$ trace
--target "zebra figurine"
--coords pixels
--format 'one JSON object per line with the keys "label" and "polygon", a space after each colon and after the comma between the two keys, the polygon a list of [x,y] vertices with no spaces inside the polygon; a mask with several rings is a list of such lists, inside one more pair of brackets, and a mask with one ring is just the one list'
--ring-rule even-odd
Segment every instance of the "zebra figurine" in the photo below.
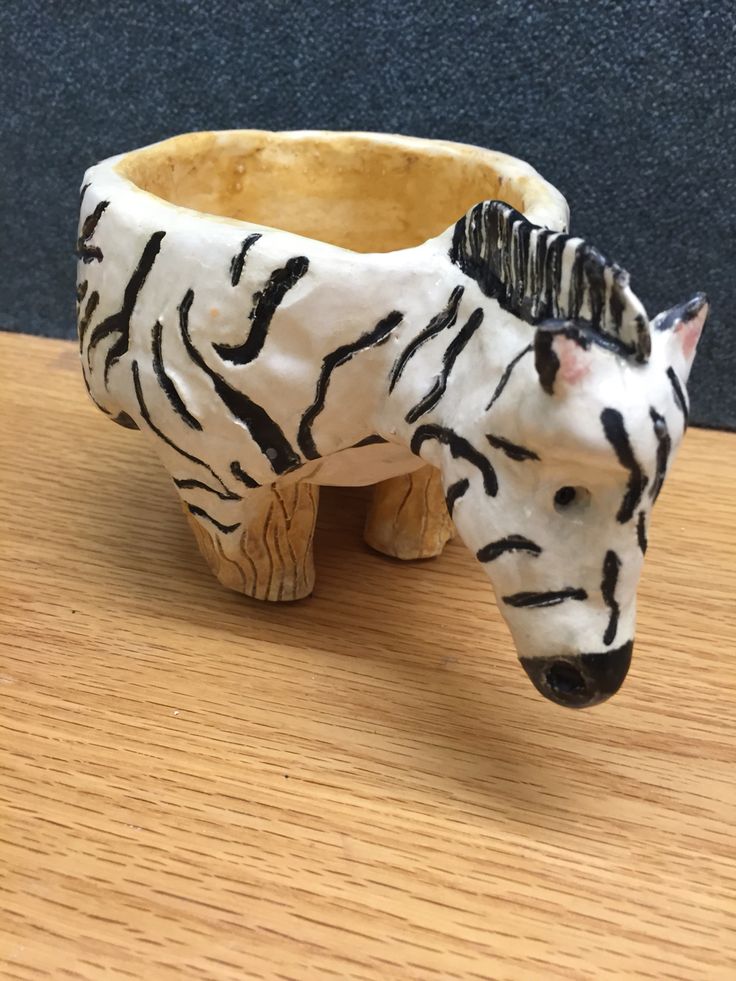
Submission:
{"label": "zebra figurine", "polygon": [[397,556],[438,554],[455,529],[489,575],[524,669],[541,694],[564,706],[581,707],[604,701],[620,687],[631,661],[637,585],[647,544],[648,519],[688,420],[686,384],[708,308],[702,293],[649,321],[624,272],[581,239],[535,223],[500,200],[482,201],[442,234],[414,247],[388,253],[362,254],[276,229],[202,215],[138,190],[111,159],[87,171],[78,243],[79,343],[85,383],[93,402],[117,423],[146,432],[172,478],[197,541],[210,567],[225,586],[265,601],[307,597],[313,586],[312,540],[319,486],[377,484],[367,538],[374,547]]}

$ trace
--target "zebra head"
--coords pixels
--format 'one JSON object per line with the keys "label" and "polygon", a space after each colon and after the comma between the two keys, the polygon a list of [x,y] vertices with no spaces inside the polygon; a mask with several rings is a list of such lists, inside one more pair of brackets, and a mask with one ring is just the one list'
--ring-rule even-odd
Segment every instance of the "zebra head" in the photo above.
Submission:
{"label": "zebra head", "polygon": [[[579,240],[533,227],[514,212],[526,239],[519,248],[519,227],[507,230],[516,252],[501,254],[496,264],[474,258],[477,267],[469,273],[502,308],[486,306],[502,328],[494,333],[479,331],[475,358],[465,360],[442,415],[415,430],[414,450],[427,443],[427,456],[440,466],[449,509],[459,534],[487,570],[522,664],[536,688],[551,701],[574,708],[602,702],[618,690],[628,672],[633,646],[637,585],[641,572],[650,513],[687,423],[688,404],[685,386],[708,309],[704,294],[658,316],[651,324],[628,284],[628,276]],[[484,406],[475,396],[478,374],[492,365],[495,388]],[[478,237],[479,249],[504,239],[497,226]],[[556,285],[538,284],[552,265]],[[556,272],[540,242],[556,251]],[[537,289],[530,294],[527,283],[537,275]]]}

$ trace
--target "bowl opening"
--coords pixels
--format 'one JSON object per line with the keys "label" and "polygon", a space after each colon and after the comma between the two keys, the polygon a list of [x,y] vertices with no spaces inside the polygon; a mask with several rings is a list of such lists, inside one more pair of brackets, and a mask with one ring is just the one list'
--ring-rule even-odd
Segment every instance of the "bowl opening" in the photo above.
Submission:
{"label": "bowl opening", "polygon": [[116,166],[118,172],[140,188],[172,204],[207,213],[278,228],[361,252],[387,252],[416,245],[446,230],[474,204],[485,199],[499,198],[524,211],[524,189],[531,181],[526,174],[503,173],[510,159],[488,150],[451,143],[347,133],[271,133],[263,131],[228,131],[182,135],[125,155]]}

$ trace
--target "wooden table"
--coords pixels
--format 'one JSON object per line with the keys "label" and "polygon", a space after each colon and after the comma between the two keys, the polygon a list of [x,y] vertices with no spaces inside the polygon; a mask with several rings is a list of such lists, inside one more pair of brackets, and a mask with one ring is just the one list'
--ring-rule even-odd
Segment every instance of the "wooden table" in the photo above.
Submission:
{"label": "wooden table", "polygon": [[318,586],[313,598],[295,605],[262,606],[219,588],[201,561],[163,470],[142,435],[112,426],[86,399],[72,343],[0,334],[2,483],[0,587],[0,977],[6,979],[480,978],[485,979],[736,978],[736,534],[736,436],[691,430],[656,511],[642,586],[637,653],[627,684],[611,703],[585,713],[562,710],[538,697],[521,670],[481,569],[457,542],[437,561],[407,566],[369,553],[361,544],[364,492],[326,491],[318,533]]}

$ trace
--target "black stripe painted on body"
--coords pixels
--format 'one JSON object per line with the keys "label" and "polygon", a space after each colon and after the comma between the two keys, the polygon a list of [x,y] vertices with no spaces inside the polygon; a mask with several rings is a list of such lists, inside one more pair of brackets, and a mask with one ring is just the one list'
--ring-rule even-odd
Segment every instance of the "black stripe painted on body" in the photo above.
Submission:
{"label": "black stripe painted on body", "polygon": [[203,508],[187,503],[187,508],[191,514],[205,519],[215,526],[219,531],[225,534],[232,533],[241,526],[241,521],[230,525],[225,525],[206,512]]}
{"label": "black stripe painted on body", "polygon": [[518,461],[535,460],[537,462],[540,458],[535,452],[528,449],[503,438],[487,433],[486,438],[491,446],[502,451],[508,457],[513,460]]}
{"label": "black stripe painted on body", "polygon": [[231,283],[233,287],[237,286],[242,275],[247,254],[251,247],[262,237],[262,233],[253,233],[245,238],[241,245],[239,252],[232,258],[230,268]]}
{"label": "black stripe painted on body", "polygon": [[199,458],[184,450],[176,444],[161,430],[156,426],[151,417],[143,395],[138,364],[134,359],[131,367],[136,397],[141,415],[144,420],[151,430],[165,443],[184,458],[189,460],[195,464],[203,467],[211,474],[226,493],[231,494],[228,488],[209,465]]}
{"label": "black stripe painted on body", "polygon": [[610,611],[609,621],[603,637],[603,643],[607,646],[613,643],[617,632],[620,613],[620,607],[615,598],[615,594],[621,563],[617,554],[613,550],[608,550],[604,558],[601,588],[602,599]]}
{"label": "black stripe painted on body", "polygon": [[451,429],[434,424],[424,424],[415,431],[410,444],[411,451],[416,455],[420,455],[420,450],[424,442],[428,440],[435,440],[448,447],[453,458],[463,458],[476,467],[482,474],[485,492],[490,496],[495,496],[498,491],[498,483],[495,471],[489,460],[465,439],[457,434]]}
{"label": "black stripe painted on body", "polygon": [[104,372],[105,384],[111,367],[128,351],[129,343],[130,320],[139,294],[160,250],[162,241],[166,234],[163,230],[152,234],[145,247],[140,259],[125,288],[121,307],[119,311],[109,316],[95,326],[88,347],[88,364],[91,368],[91,351],[105,338],[116,331],[120,335],[106,353]]}
{"label": "black stripe painted on body", "polygon": [[191,428],[201,432],[202,426],[199,420],[193,416],[185,404],[172,380],[167,374],[163,363],[162,344],[162,323],[157,320],[152,329],[152,365],[158,381],[171,406],[184,423]]}
{"label": "black stripe painted on body", "polygon": [[466,477],[455,482],[448,488],[445,499],[449,515],[452,517],[456,503],[467,491],[469,487],[469,481]]}
{"label": "black stripe painted on body", "polygon": [[247,487],[251,489],[257,488],[261,486],[258,482],[247,473],[243,469],[238,461],[232,461],[230,467],[231,473]]}
{"label": "black stripe painted on body", "polygon": [[657,441],[656,468],[656,474],[649,493],[652,500],[656,500],[659,494],[666,475],[671,447],[671,440],[665,418],[650,406],[650,417],[652,421],[655,437]]}
{"label": "black stripe painted on body", "polygon": [[360,448],[371,445],[380,444],[387,444],[389,441],[377,434],[372,434],[362,439],[350,447],[351,449]]}
{"label": "black stripe painted on body", "polygon": [[407,423],[412,424],[425,414],[435,407],[445,393],[449,377],[457,359],[483,321],[484,314],[480,307],[473,311],[465,324],[448,346],[443,355],[443,364],[439,375],[430,389],[416,405],[410,409],[405,418]]}
{"label": "black stripe painted on body", "polygon": [[85,264],[95,261],[102,261],[103,254],[100,248],[96,246],[91,246],[87,243],[93,234],[102,215],[109,205],[110,201],[101,201],[87,217],[83,223],[80,235],[77,241],[75,252],[78,257]]}
{"label": "black stripe painted on body", "polygon": [[136,422],[125,412],[121,411],[111,420],[115,423],[123,428],[131,430],[138,430],[139,428]]}
{"label": "black stripe painted on body", "polygon": [[688,402],[683,387],[677,374],[673,367],[667,368],[667,375],[672,387],[675,402],[683,415],[684,421],[684,429],[687,429],[689,418],[689,411]]}
{"label": "black stripe painted on body", "polygon": [[178,488],[183,489],[200,489],[208,492],[216,496],[222,500],[241,500],[241,496],[230,491],[222,492],[199,480],[192,478],[181,479],[173,478],[173,481]]}
{"label": "black stripe painted on body", "polygon": [[453,289],[445,308],[431,320],[429,324],[410,342],[394,363],[390,375],[389,393],[393,391],[408,362],[425,343],[444,330],[452,327],[456,323],[459,305],[464,292],[464,287],[458,286]]}
{"label": "black stripe painted on body", "polygon": [[556,335],[556,331],[538,329],[535,335],[534,347],[535,361],[535,369],[542,388],[548,395],[553,395],[555,382],[560,366],[560,361],[554,346],[554,342]]}
{"label": "black stripe painted on body", "polygon": [[324,357],[316,388],[315,399],[303,414],[299,427],[298,438],[299,446],[306,459],[317,459],[319,454],[311,432],[315,420],[324,408],[326,396],[333,371],[351,360],[354,355],[386,341],[391,333],[403,320],[403,315],[397,311],[392,311],[372,329],[351,343],[343,345]]}
{"label": "black stripe painted on body", "polygon": [[521,592],[503,597],[503,602],[515,608],[538,608],[558,605],[568,600],[584,601],[588,598],[585,590],[578,588],[567,588],[562,590],[541,592]]}
{"label": "black stripe painted on body", "polygon": [[83,346],[85,335],[98,304],[99,300],[99,292],[95,290],[90,294],[85,307],[84,313],[79,320],[78,325],[79,347],[81,353]]}
{"label": "black stripe painted on body", "polygon": [[611,408],[605,408],[601,414],[601,420],[606,438],[612,446],[621,465],[629,471],[629,479],[627,489],[617,515],[617,520],[621,523],[626,523],[631,519],[647,484],[648,480],[635,457],[621,413]]}
{"label": "black stripe painted on body", "polygon": [[642,554],[646,554],[648,544],[646,528],[646,515],[644,511],[640,511],[638,516],[637,527],[637,540]]}
{"label": "black stripe painted on body", "polygon": [[482,562],[488,562],[493,561],[505,553],[523,551],[531,553],[533,555],[538,555],[542,553],[542,549],[539,545],[522,535],[511,535],[491,543],[478,550],[476,554],[477,559]]}
{"label": "black stripe painted on body", "polygon": [[297,256],[288,260],[283,268],[275,270],[271,275],[263,291],[254,294],[254,302],[249,316],[251,327],[245,341],[237,345],[232,345],[223,343],[213,344],[214,350],[223,360],[236,365],[244,365],[256,359],[263,348],[273,316],[288,291],[295,286],[308,270],[310,261],[304,256]]}
{"label": "black stripe painted on body", "polygon": [[112,416],[111,412],[99,403],[93,394],[88,380],[83,368],[82,375],[84,384],[87,392],[90,398],[99,410],[108,416]]}
{"label": "black stripe painted on body", "polygon": [[532,351],[533,345],[529,344],[519,352],[506,367],[486,408],[487,412],[499,397],[505,388],[514,369],[520,360],[526,355]]}
{"label": "black stripe painted on body", "polygon": [[298,467],[302,462],[279,426],[262,407],[226,382],[224,378],[209,366],[194,345],[190,337],[188,319],[194,296],[193,290],[189,289],[183,298],[179,307],[179,320],[181,335],[189,356],[194,363],[209,376],[219,397],[237,421],[246,428],[275,473],[280,475]]}

